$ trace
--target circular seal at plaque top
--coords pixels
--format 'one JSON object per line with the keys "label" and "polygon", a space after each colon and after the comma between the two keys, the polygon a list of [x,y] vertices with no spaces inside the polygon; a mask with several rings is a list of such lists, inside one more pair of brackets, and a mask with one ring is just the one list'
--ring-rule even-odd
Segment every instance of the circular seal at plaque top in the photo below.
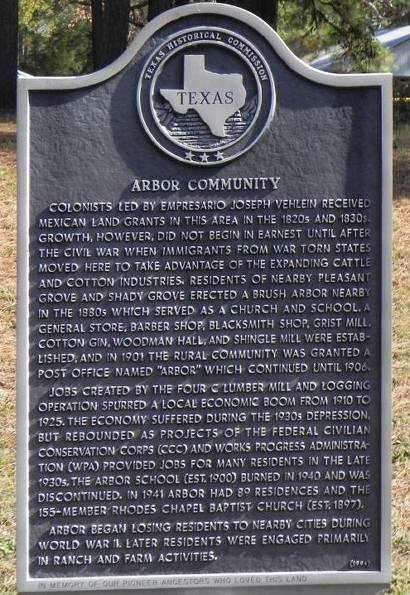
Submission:
{"label": "circular seal at plaque top", "polygon": [[178,160],[194,165],[209,166],[227,162],[241,155],[256,143],[272,119],[275,107],[275,89],[272,75],[266,61],[258,49],[244,38],[230,31],[215,27],[198,27],[182,31],[157,47],[144,66],[138,85],[137,98],[138,112],[145,130],[150,138],[161,150]]}

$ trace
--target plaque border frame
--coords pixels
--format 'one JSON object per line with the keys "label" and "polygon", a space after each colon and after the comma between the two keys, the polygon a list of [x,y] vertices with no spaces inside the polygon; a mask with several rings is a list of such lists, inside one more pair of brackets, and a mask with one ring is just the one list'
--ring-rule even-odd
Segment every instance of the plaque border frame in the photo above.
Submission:
{"label": "plaque border frame", "polygon": [[[18,186],[17,327],[17,547],[17,582],[19,592],[76,591],[94,590],[199,588],[212,587],[216,590],[234,587],[264,587],[278,588],[317,585],[385,585],[391,581],[391,373],[392,295],[391,290],[392,266],[392,74],[335,74],[316,70],[295,56],[274,30],[261,19],[248,11],[233,6],[221,4],[201,3],[174,8],[160,15],[145,26],[122,55],[110,65],[94,73],[76,77],[33,77],[20,71],[18,79],[17,132]],[[161,28],[178,19],[201,14],[222,15],[241,22],[255,29],[271,46],[288,67],[304,78],[320,84],[336,87],[381,87],[381,147],[382,151],[381,176],[382,203],[381,232],[381,445],[380,453],[381,473],[380,571],[330,571],[198,574],[97,577],[31,579],[28,573],[29,556],[28,547],[29,515],[28,501],[29,379],[29,232],[30,118],[29,91],[45,91],[81,89],[104,82],[124,69],[148,40]],[[224,577],[228,582],[217,582]]]}

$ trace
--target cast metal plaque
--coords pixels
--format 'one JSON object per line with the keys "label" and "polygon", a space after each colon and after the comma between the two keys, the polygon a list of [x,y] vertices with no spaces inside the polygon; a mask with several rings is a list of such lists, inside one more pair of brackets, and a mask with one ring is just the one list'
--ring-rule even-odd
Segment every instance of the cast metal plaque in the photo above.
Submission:
{"label": "cast metal plaque", "polygon": [[391,125],[391,75],[332,75],[315,71],[298,60],[268,26],[245,11],[221,5],[198,4],[167,12],[146,27],[123,56],[101,72],[77,78],[21,78],[19,82],[19,367],[18,371],[19,511],[18,576],[21,591],[62,591],[212,587],[365,584],[389,581],[389,468]]}

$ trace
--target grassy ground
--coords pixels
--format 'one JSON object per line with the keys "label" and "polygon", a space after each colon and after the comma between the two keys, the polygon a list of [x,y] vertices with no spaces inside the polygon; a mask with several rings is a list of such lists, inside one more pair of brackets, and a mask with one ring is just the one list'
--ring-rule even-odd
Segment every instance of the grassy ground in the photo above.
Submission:
{"label": "grassy ground", "polygon": [[[394,578],[389,595],[410,595],[410,444],[409,437],[410,415],[410,344],[409,337],[410,313],[410,126],[401,128],[396,134],[394,163],[395,179],[394,206],[394,264],[393,297],[394,302],[393,393],[394,422],[393,429],[393,459],[394,463],[393,486],[393,508]],[[15,282],[16,278],[15,261],[15,187],[15,121],[10,115],[0,113],[0,339],[0,467],[1,471],[0,496],[0,595],[15,595],[14,569],[15,561],[14,464],[15,442],[14,416],[15,322]]]}
{"label": "grassy ground", "polygon": [[388,593],[392,595],[410,595],[410,419],[410,237],[410,125],[399,127],[395,135],[394,167],[393,262],[393,466],[393,523],[394,571],[392,588]]}
{"label": "grassy ground", "polygon": [[16,184],[15,127],[14,117],[0,113],[0,467],[1,471],[0,492],[0,595],[10,595],[15,593],[14,581],[15,549],[15,523],[14,504],[15,498],[14,475],[15,439],[15,391],[14,387],[15,377],[15,293],[16,271],[15,263],[16,215]]}

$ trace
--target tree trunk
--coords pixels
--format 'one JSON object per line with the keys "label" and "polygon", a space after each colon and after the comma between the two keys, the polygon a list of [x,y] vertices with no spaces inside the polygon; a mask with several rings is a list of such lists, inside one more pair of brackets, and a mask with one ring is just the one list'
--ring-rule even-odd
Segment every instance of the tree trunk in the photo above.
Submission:
{"label": "tree trunk", "polygon": [[275,29],[277,28],[278,8],[279,0],[223,0],[228,4],[234,5],[254,13],[265,21]]}
{"label": "tree trunk", "polygon": [[92,29],[93,65],[95,70],[99,69],[109,64],[117,58],[127,47],[129,21],[130,4],[130,0],[91,0],[92,14]]}
{"label": "tree trunk", "polygon": [[130,0],[107,0],[105,4],[104,17],[106,47],[105,52],[105,64],[109,64],[124,52],[127,47],[129,22],[130,4]]}
{"label": "tree trunk", "polygon": [[149,0],[148,20],[152,20],[152,19],[168,9],[172,8],[173,4],[174,4],[172,0]]}
{"label": "tree trunk", "polygon": [[189,0],[149,0],[148,20],[150,20],[157,16],[163,12],[171,8],[181,6],[189,3]]}
{"label": "tree trunk", "polygon": [[18,4],[17,0],[3,0],[1,5],[0,14],[0,108],[14,108],[16,104],[16,88],[17,66],[17,51],[18,43],[17,39],[18,23]]}
{"label": "tree trunk", "polygon": [[92,52],[93,66],[94,70],[98,70],[103,66],[104,58],[104,20],[102,0],[91,0],[92,16]]}

